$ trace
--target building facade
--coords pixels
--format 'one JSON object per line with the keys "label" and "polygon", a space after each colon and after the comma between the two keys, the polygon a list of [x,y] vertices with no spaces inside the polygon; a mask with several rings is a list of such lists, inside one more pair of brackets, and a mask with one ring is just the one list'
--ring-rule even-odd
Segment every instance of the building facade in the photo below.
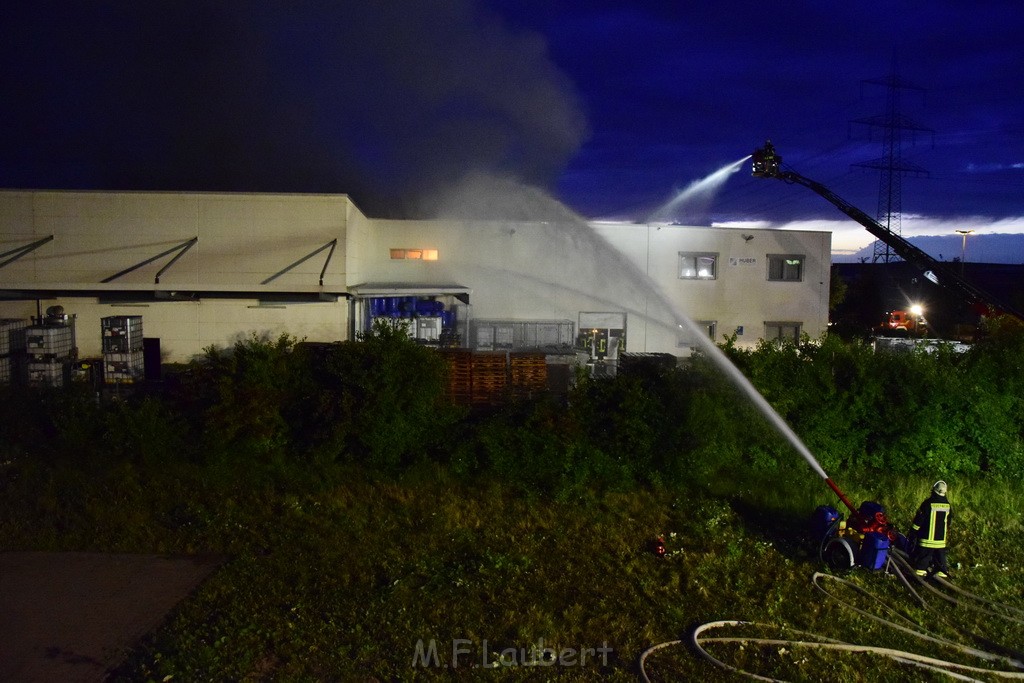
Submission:
{"label": "building facade", "polygon": [[585,222],[566,218],[548,221],[387,220],[366,218],[346,195],[32,191],[1,191],[0,196],[0,319],[42,319],[46,310],[59,305],[75,322],[78,356],[101,354],[101,320],[113,316],[142,316],[146,338],[157,340],[163,362],[187,362],[210,346],[224,347],[253,335],[275,337],[283,332],[308,341],[349,340],[381,318],[404,327],[425,343],[484,349],[544,349],[589,348],[595,356],[612,359],[623,351],[689,355],[695,329],[718,341],[735,333],[738,344],[751,345],[763,338],[818,336],[828,327],[830,233],[724,229],[669,225]]}

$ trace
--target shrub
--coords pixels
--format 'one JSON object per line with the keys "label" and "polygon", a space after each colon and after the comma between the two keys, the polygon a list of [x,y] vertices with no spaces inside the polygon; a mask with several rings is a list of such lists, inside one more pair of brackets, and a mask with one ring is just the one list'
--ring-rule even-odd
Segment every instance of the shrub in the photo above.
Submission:
{"label": "shrub", "polygon": [[204,375],[210,383],[215,400],[205,407],[203,418],[205,435],[210,446],[221,453],[238,452],[260,456],[278,453],[287,445],[290,436],[288,423],[283,413],[294,386],[295,370],[291,352],[296,340],[285,333],[273,340],[253,334],[250,338],[238,341],[229,352],[212,347],[206,349]]}
{"label": "shrub", "polygon": [[460,414],[446,398],[446,368],[439,354],[414,342],[401,328],[379,324],[357,341],[339,343],[325,353],[319,366],[314,388],[306,397],[309,416],[309,437],[319,444],[330,444],[344,451],[346,457],[390,468],[432,455]]}

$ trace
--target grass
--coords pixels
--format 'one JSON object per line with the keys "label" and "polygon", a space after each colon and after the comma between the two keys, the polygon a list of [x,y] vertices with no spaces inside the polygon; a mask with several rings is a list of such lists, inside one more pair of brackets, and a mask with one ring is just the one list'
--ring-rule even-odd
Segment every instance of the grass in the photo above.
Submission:
{"label": "grass", "polygon": [[[227,554],[227,563],[174,613],[166,624],[129,655],[116,680],[430,680],[453,673],[442,668],[413,666],[417,643],[436,643],[438,665],[457,663],[466,680],[637,680],[639,655],[653,644],[684,637],[695,624],[722,619],[740,619],[817,632],[851,642],[884,645],[949,656],[865,619],[812,588],[809,577],[821,568],[804,534],[813,507],[834,500],[823,483],[799,463],[771,478],[716,477],[713,483],[694,482],[680,489],[581,490],[556,498],[523,494],[520,488],[490,476],[470,480],[433,465],[388,477],[352,466],[302,473],[248,467],[203,468],[183,465],[144,468],[120,462],[94,467],[6,465],[0,520],[0,541],[4,548]],[[964,588],[1024,607],[1019,590],[1024,549],[1020,496],[1014,486],[993,478],[949,483],[957,515],[951,561]],[[718,644],[714,651],[760,673],[794,679],[920,679],[922,674],[876,664],[868,668],[863,657]],[[904,529],[931,482],[885,475],[840,482],[852,499],[882,501]],[[682,646],[653,654],[647,666],[654,680],[734,680]],[[894,580],[879,573],[856,572],[850,577],[919,621],[952,633],[951,626],[912,606]],[[537,658],[530,651],[543,647],[572,653],[573,666],[472,666]],[[946,616],[979,632],[987,629],[984,616],[945,610]],[[659,534],[667,539],[668,557],[657,558],[648,545]],[[997,634],[1018,646],[1024,641],[1020,630]],[[836,591],[859,601],[847,587]]]}

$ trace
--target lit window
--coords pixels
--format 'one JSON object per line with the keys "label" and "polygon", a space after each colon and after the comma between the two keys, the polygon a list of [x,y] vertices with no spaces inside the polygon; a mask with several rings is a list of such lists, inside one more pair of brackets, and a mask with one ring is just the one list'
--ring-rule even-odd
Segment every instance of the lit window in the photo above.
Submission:
{"label": "lit window", "polygon": [[716,269],[718,254],[712,253],[679,252],[679,279],[716,279]]}
{"label": "lit window", "polygon": [[799,343],[801,331],[801,323],[797,322],[778,322],[770,321],[765,323],[765,340],[772,341]]}
{"label": "lit window", "polygon": [[421,260],[438,261],[438,250],[434,249],[397,249],[393,248],[389,250],[390,252],[390,258],[394,260]]}
{"label": "lit window", "polygon": [[771,281],[802,281],[804,257],[803,255],[791,255],[767,254],[768,266],[768,275],[767,279]]}

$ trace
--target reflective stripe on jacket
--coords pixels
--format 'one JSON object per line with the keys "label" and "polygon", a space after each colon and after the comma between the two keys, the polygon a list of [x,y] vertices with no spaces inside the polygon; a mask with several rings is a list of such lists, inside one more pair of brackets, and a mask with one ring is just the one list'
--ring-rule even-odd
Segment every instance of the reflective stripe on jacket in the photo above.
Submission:
{"label": "reflective stripe on jacket", "polygon": [[934,493],[930,498],[924,501],[916,514],[913,525],[913,529],[916,533],[918,545],[924,548],[945,548],[947,544],[949,524],[952,513],[951,506],[946,498]]}

